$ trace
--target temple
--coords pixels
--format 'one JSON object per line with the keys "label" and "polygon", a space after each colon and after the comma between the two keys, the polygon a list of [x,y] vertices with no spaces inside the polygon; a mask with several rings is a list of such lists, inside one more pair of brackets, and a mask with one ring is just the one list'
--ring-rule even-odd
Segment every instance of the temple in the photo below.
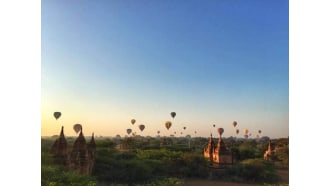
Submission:
{"label": "temple", "polygon": [[268,147],[269,148],[265,151],[264,156],[264,160],[269,160],[267,161],[272,160],[272,157],[274,153],[274,150],[272,150],[271,145],[271,140],[269,140]]}
{"label": "temple", "polygon": [[81,130],[78,137],[75,141],[72,149],[70,153],[68,150],[68,145],[64,135],[63,125],[61,131],[59,138],[56,140],[51,148],[51,154],[53,155],[54,163],[64,166],[78,173],[85,175],[90,175],[93,169],[95,158],[96,150],[96,146],[94,136],[92,133],[92,137],[89,143],[87,145],[85,138],[83,134],[82,129]]}
{"label": "temple", "polygon": [[212,133],[207,144],[207,145],[204,149],[204,157],[209,160],[210,164],[224,165],[233,164],[233,157],[231,152],[226,146],[226,145],[220,136],[217,143],[215,144],[212,137]]}

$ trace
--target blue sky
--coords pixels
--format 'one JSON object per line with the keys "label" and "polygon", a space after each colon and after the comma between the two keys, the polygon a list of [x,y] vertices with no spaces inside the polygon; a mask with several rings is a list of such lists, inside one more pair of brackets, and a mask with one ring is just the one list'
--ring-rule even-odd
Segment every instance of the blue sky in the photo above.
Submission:
{"label": "blue sky", "polygon": [[[42,135],[53,135],[58,133],[61,125],[68,129],[66,135],[75,135],[72,126],[76,123],[81,123],[87,136],[93,132],[97,135],[125,135],[127,127],[143,135],[156,135],[156,131],[160,130],[162,135],[171,135],[174,131],[192,135],[194,130],[202,137],[216,132],[212,125],[225,128],[224,137],[234,135],[233,120],[237,121],[239,130],[249,129],[254,137],[258,129],[262,130],[262,135],[273,137],[287,137],[289,133],[289,52],[288,1],[266,1],[258,0],[250,1],[225,1],[132,1],[54,1],[42,1],[41,14],[41,44],[42,116]],[[58,110],[62,111],[63,116],[56,122],[51,113]],[[168,120],[173,121],[173,126],[168,132],[163,124]],[[146,124],[146,129],[141,133],[137,128],[137,124]],[[172,111],[178,112],[174,120],[169,116]],[[134,126],[129,123],[132,117],[138,121]],[[183,126],[187,127],[186,131],[181,130]]]}

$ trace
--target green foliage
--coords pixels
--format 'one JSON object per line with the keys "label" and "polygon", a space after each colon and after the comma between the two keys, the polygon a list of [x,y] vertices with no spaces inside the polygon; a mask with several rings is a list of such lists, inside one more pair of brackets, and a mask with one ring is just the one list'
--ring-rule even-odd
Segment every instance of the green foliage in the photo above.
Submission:
{"label": "green foliage", "polygon": [[268,162],[261,159],[247,159],[238,164],[233,166],[225,171],[225,173],[221,176],[226,177],[230,180],[235,181],[246,181],[253,182],[270,183],[274,183],[279,182],[280,178],[275,172],[275,167],[273,163]]}
{"label": "green foliage", "polygon": [[41,170],[41,179],[42,177],[41,184],[43,186],[51,186],[49,185],[56,186],[96,186],[96,180],[93,178],[89,176],[84,176],[71,171],[66,170],[63,168],[57,166],[47,165],[42,165]]}
{"label": "green foliage", "polygon": [[246,142],[244,143],[238,147],[238,160],[243,160],[253,158],[257,158],[255,157],[256,153],[256,145],[252,143],[248,142]]}
{"label": "green foliage", "polygon": [[283,167],[288,167],[289,165],[289,142],[287,138],[283,138],[276,141],[276,147],[275,159],[279,161],[280,161],[280,165],[285,166]]}
{"label": "green foliage", "polygon": [[[280,179],[275,173],[275,168],[274,163],[262,160],[263,153],[267,148],[268,141],[244,140],[228,139],[228,143],[233,153],[237,163],[227,169],[217,170],[213,173],[208,167],[208,163],[203,156],[203,149],[207,142],[207,138],[192,138],[190,142],[191,148],[189,148],[187,138],[156,138],[135,136],[137,137],[127,137],[119,139],[113,139],[105,138],[101,140],[96,140],[97,149],[95,162],[92,176],[83,176],[54,165],[49,151],[52,144],[55,139],[42,139],[42,149],[41,153],[42,167],[42,185],[84,185],[98,185],[102,186],[117,185],[156,185],[183,185],[182,178],[191,177],[205,178],[210,175],[214,174],[216,178],[228,181],[274,184]],[[287,138],[271,142],[278,147],[275,154],[277,162],[288,167],[289,150]],[[117,148],[119,144],[126,144],[129,149],[121,149]],[[166,144],[163,144],[165,139]]]}

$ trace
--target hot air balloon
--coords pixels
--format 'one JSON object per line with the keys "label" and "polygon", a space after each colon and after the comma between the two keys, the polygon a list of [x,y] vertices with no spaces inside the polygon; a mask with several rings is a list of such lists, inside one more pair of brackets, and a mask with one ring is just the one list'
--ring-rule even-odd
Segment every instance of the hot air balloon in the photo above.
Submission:
{"label": "hot air balloon", "polygon": [[187,127],[183,127],[184,131],[186,128]]}
{"label": "hot air balloon", "polygon": [[77,133],[82,130],[82,125],[80,124],[75,124],[73,127],[74,131]]}
{"label": "hot air balloon", "polygon": [[182,134],[182,132],[179,133]]}
{"label": "hot air balloon", "polygon": [[160,132],[161,131],[157,131],[158,135]]}
{"label": "hot air balloon", "polygon": [[176,114],[175,112],[171,112],[170,114],[173,119],[175,119],[173,118],[177,115]]}
{"label": "hot air balloon", "polygon": [[139,130],[140,128],[141,132],[145,129],[145,125],[141,124],[140,126],[139,124]]}
{"label": "hot air balloon", "polygon": [[167,121],[165,122],[165,126],[169,131],[169,127],[170,128],[172,124],[171,121]]}
{"label": "hot air balloon", "polygon": [[54,114],[53,114],[56,120],[59,118],[60,118],[61,114],[61,112],[54,112]]}
{"label": "hot air balloon", "polygon": [[237,121],[233,121],[233,126],[236,127],[237,123]]}
{"label": "hot air balloon", "polygon": [[195,131],[195,135],[197,132],[198,131]]}
{"label": "hot air balloon", "polygon": [[133,119],[131,121],[132,125],[134,125],[136,121],[137,120]]}
{"label": "hot air balloon", "polygon": [[236,129],[236,134],[239,134],[239,129]]}
{"label": "hot air balloon", "polygon": [[176,134],[176,132],[173,133]]}
{"label": "hot air balloon", "polygon": [[127,134],[129,135],[132,131],[132,129],[127,129]]}
{"label": "hot air balloon", "polygon": [[258,132],[260,135],[261,131],[261,130],[259,130]]}
{"label": "hot air balloon", "polygon": [[218,132],[220,136],[223,134],[224,130],[223,128],[218,128]]}
{"label": "hot air balloon", "polygon": [[213,124],[213,128],[214,127],[217,125]]}
{"label": "hot air balloon", "polygon": [[245,129],[244,132],[245,135],[248,135],[249,131],[248,129]]}

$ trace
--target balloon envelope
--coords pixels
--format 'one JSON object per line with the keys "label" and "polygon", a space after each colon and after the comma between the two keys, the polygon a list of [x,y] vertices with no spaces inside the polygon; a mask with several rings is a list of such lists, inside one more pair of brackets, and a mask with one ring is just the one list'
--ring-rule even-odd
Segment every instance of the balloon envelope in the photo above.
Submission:
{"label": "balloon envelope", "polygon": [[224,130],[223,128],[218,128],[218,132],[220,135],[221,136],[223,134]]}
{"label": "balloon envelope", "polygon": [[174,112],[172,112],[170,113],[172,118],[174,118],[176,115],[176,113]]}
{"label": "balloon envelope", "polygon": [[165,126],[168,130],[170,128],[172,124],[171,121],[167,121],[165,122]]}
{"label": "balloon envelope", "polygon": [[233,126],[236,127],[237,125],[237,121],[233,121]]}
{"label": "balloon envelope", "polygon": [[239,132],[239,129],[236,129],[236,134],[240,133]]}
{"label": "balloon envelope", "polygon": [[142,132],[145,128],[145,127],[142,123],[140,126],[139,124],[139,128]]}
{"label": "balloon envelope", "polygon": [[260,135],[261,131],[261,130],[259,130],[258,132]]}
{"label": "balloon envelope", "polygon": [[215,124],[213,124],[213,127],[215,127]]}
{"label": "balloon envelope", "polygon": [[132,119],[131,122],[133,125],[135,124],[136,120],[134,119]]}
{"label": "balloon envelope", "polygon": [[244,133],[246,136],[249,132],[249,130],[247,129],[246,130],[245,128]]}
{"label": "balloon envelope", "polygon": [[187,127],[183,127],[184,131],[186,128]]}
{"label": "balloon envelope", "polygon": [[132,131],[132,129],[127,129],[127,134],[129,135]]}
{"label": "balloon envelope", "polygon": [[75,124],[73,127],[74,130],[77,134],[80,130],[81,132],[82,126],[81,124],[80,124]]}
{"label": "balloon envelope", "polygon": [[61,114],[61,112],[54,112],[54,114],[53,114],[56,120],[59,118],[60,118]]}

